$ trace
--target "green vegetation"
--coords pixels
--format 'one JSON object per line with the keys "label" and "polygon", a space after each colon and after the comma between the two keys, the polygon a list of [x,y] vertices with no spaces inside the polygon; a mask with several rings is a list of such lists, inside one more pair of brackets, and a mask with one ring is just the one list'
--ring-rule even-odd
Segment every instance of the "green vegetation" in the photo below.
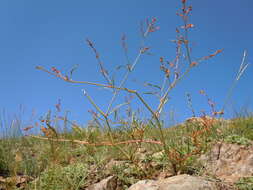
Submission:
{"label": "green vegetation", "polygon": [[242,178],[236,183],[236,187],[237,186],[239,190],[252,190],[253,188],[253,177],[244,177],[246,178]]}

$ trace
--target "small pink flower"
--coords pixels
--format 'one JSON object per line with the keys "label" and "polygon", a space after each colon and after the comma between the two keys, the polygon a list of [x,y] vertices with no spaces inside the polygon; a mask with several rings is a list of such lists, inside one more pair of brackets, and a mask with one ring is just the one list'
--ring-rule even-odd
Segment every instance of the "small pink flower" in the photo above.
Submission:
{"label": "small pink flower", "polygon": [[151,23],[155,23],[157,20],[155,17],[151,20]]}
{"label": "small pink flower", "polygon": [[57,74],[61,74],[59,73],[61,72],[54,67],[52,67],[51,70]]}

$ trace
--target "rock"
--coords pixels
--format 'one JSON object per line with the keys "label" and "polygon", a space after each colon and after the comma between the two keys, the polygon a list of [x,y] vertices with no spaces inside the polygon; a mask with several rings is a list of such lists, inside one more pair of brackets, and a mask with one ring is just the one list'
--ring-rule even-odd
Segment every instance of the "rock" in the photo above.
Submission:
{"label": "rock", "polygon": [[218,190],[215,183],[205,180],[204,178],[191,176],[189,175],[177,175],[179,176],[170,177],[165,179],[154,181],[156,180],[143,180],[138,182],[130,187],[128,190],[177,190]]}
{"label": "rock", "polygon": [[86,190],[116,190],[117,188],[117,177],[113,176],[111,176],[107,177],[106,179],[104,179],[101,181],[88,187]]}
{"label": "rock", "polygon": [[170,177],[174,176],[173,175],[173,173],[168,171],[163,171],[159,173],[157,177],[156,175],[156,179],[160,180],[163,179]]}
{"label": "rock", "polygon": [[137,183],[132,185],[128,190],[145,190],[143,189],[148,190],[159,190],[159,185],[155,183],[157,182],[153,180],[142,180],[138,182]]}
{"label": "rock", "polygon": [[212,148],[210,152],[200,157],[200,161],[204,164],[207,173],[211,173],[213,175],[226,182],[235,183],[239,178],[244,177],[248,177],[253,176],[253,145],[248,146],[244,146],[236,144],[218,143]]}

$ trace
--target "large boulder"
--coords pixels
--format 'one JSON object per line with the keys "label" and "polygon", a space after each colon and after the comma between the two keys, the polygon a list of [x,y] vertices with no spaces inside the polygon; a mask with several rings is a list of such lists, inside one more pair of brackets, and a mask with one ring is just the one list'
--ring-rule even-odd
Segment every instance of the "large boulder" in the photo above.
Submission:
{"label": "large boulder", "polygon": [[207,173],[214,175],[218,178],[226,182],[234,183],[235,182],[240,178],[253,176],[253,145],[246,146],[242,145],[234,144],[223,143],[219,143],[215,145],[214,145],[210,152],[204,155],[202,155],[200,159],[203,163],[206,169]]}
{"label": "large boulder", "polygon": [[128,190],[177,190],[218,190],[215,183],[213,182],[208,181],[201,177],[197,177],[183,174],[185,175],[180,175],[159,180],[155,181],[156,180],[143,180],[138,182],[130,187]]}

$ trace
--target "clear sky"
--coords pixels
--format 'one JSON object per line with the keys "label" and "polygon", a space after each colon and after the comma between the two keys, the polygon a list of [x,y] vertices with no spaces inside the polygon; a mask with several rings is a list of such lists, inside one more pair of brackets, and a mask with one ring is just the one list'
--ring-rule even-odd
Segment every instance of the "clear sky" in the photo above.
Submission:
{"label": "clear sky", "polygon": [[[94,54],[85,41],[86,37],[92,40],[100,54],[106,68],[112,71],[118,65],[123,65],[127,63],[121,45],[121,37],[123,33],[127,36],[130,60],[133,61],[138,52],[141,40],[140,33],[140,22],[148,18],[156,17],[159,30],[151,34],[148,38],[146,44],[151,50],[152,55],[145,55],[138,64],[127,85],[137,89],[143,89],[142,82],[152,82],[156,84],[161,84],[163,74],[159,68],[160,64],[159,57],[163,56],[169,59],[173,59],[175,54],[175,45],[169,41],[175,39],[175,27],[182,25],[181,19],[174,13],[181,7],[181,0],[76,0],[72,1],[66,0],[0,0],[0,108],[12,114],[19,112],[19,106],[24,105],[24,119],[30,118],[34,109],[37,118],[43,115],[50,109],[55,111],[55,105],[61,98],[62,110],[71,110],[71,118],[84,124],[92,118],[87,110],[94,109],[83,95],[81,90],[85,88],[98,104],[105,108],[110,98],[110,92],[103,89],[87,86],[69,84],[34,68],[38,65],[49,69],[53,66],[65,73],[70,70],[73,65],[78,64],[78,69],[74,74],[73,79],[105,83],[98,70],[99,70]],[[195,26],[191,31],[189,36],[192,43],[192,58],[198,58],[212,53],[218,49],[224,48],[223,53],[194,68],[187,78],[181,82],[170,95],[171,99],[166,108],[166,113],[173,111],[178,122],[192,115],[187,107],[186,92],[191,93],[195,111],[199,114],[201,110],[209,111],[207,101],[199,94],[199,90],[204,89],[217,104],[220,109],[224,102],[226,94],[235,76],[241,62],[244,48],[248,51],[248,63],[252,62],[252,36],[253,32],[252,17],[253,0],[222,0],[202,1],[192,0],[188,2],[193,6],[193,13],[190,19]],[[252,110],[253,81],[252,74],[253,68],[251,64],[236,87],[226,113],[228,118],[234,113],[234,109],[238,111],[243,107]],[[153,106],[157,105],[157,101],[149,95],[144,96]],[[117,74],[119,79],[122,74]]]}

